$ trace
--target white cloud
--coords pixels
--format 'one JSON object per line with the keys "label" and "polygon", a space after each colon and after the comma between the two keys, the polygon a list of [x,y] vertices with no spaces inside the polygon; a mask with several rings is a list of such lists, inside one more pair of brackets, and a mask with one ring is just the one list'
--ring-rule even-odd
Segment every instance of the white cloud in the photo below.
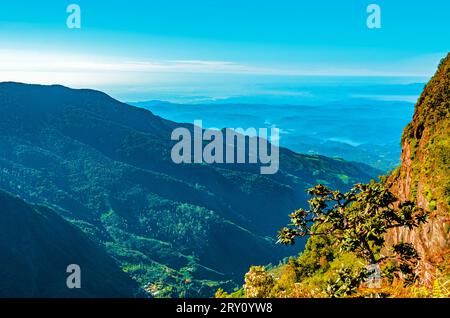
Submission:
{"label": "white cloud", "polygon": [[[54,83],[78,86],[90,86],[131,84],[140,84],[157,83],[161,81],[168,83],[172,80],[180,80],[180,73],[193,75],[212,74],[237,74],[260,75],[295,76],[336,76],[340,75],[355,76],[422,76],[427,74],[419,74],[410,71],[416,69],[415,64],[423,65],[423,60],[417,61],[406,61],[398,63],[396,68],[391,65],[376,65],[364,68],[339,66],[329,67],[325,64],[317,65],[294,66],[284,65],[273,67],[248,65],[227,61],[201,60],[134,60],[129,58],[94,56],[96,55],[68,54],[64,52],[26,51],[22,50],[0,49],[0,81],[12,81],[47,84]],[[433,63],[432,59],[427,59],[429,65]]]}
{"label": "white cloud", "polygon": [[95,71],[100,72],[104,71],[137,72],[160,72],[164,71],[171,72],[252,72],[256,70],[232,62],[220,61],[180,60],[155,61],[151,60],[139,60],[135,61],[131,60],[112,57],[105,57],[85,55],[75,55],[63,53],[41,52],[30,52],[15,50],[5,50],[0,49],[0,69],[3,71],[26,71],[49,72],[60,72],[73,71],[84,72]]}

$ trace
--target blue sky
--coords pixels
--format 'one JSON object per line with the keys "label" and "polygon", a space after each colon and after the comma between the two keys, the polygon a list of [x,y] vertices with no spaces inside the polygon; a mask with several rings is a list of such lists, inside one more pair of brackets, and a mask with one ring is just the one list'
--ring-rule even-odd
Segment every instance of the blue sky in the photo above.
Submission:
{"label": "blue sky", "polygon": [[[231,91],[239,87],[240,83],[263,82],[271,78],[307,76],[349,76],[408,77],[412,80],[429,77],[433,73],[438,62],[449,50],[450,28],[448,21],[450,2],[441,0],[414,1],[400,0],[345,1],[325,0],[308,1],[298,0],[129,0],[125,1],[87,0],[57,1],[47,0],[1,0],[0,9],[0,81],[9,80],[54,83],[103,89],[119,95],[125,92],[142,91],[145,85],[169,90],[175,87],[195,91],[209,84],[225,86]],[[371,3],[377,3],[382,9],[382,28],[374,31],[366,27],[367,7]],[[81,29],[73,30],[66,28],[66,6],[76,2],[81,8]]]}

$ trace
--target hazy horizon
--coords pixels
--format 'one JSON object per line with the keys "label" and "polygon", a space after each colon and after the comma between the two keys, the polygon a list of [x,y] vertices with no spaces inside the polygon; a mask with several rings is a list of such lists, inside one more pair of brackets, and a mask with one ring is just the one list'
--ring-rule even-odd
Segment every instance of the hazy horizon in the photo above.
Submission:
{"label": "hazy horizon", "polygon": [[51,0],[38,1],[23,0],[18,1],[4,1],[0,13],[0,81],[12,81],[42,84],[59,84],[77,88],[99,89],[123,101],[147,100],[166,96],[169,101],[176,101],[174,96],[203,96],[209,99],[221,99],[239,96],[281,95],[306,94],[292,89],[293,85],[303,86],[332,83],[354,81],[367,86],[381,80],[383,84],[400,84],[423,83],[428,80],[447,51],[445,43],[436,39],[449,38],[445,20],[450,5],[437,0],[430,0],[425,8],[385,0],[377,2],[382,9],[382,28],[374,30],[366,27],[367,1],[343,3],[327,0],[312,2],[285,0],[274,2],[238,1],[234,0],[223,2],[204,0],[191,3],[175,0],[146,2],[131,0],[125,5],[114,2],[103,3],[81,0],[76,3],[80,8],[80,29],[67,28],[67,3],[56,4]]}

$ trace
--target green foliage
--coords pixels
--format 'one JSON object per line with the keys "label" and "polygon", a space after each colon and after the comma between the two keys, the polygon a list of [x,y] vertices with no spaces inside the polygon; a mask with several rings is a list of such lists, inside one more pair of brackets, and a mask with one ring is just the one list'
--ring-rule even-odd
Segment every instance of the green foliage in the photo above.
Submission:
{"label": "green foliage", "polygon": [[450,297],[450,280],[445,281],[443,280],[436,279],[433,284],[433,298],[446,298]]}
{"label": "green foliage", "polygon": [[405,159],[411,159],[411,172],[413,176],[412,201],[418,197],[419,183],[423,185],[424,192],[422,193],[426,198],[429,204],[429,211],[434,211],[439,210],[447,214],[450,213],[450,198],[448,189],[450,184],[450,175],[448,172],[450,164],[450,114],[450,94],[448,88],[450,85],[450,53],[441,63],[437,72],[426,86],[416,105],[414,119],[405,129],[402,140],[403,144],[407,143],[411,151],[410,158]]}
{"label": "green foliage", "polygon": [[400,243],[392,247],[393,252],[401,262],[396,265],[391,265],[389,275],[398,275],[399,272],[403,275],[403,279],[405,286],[412,285],[416,280],[417,276],[415,271],[417,264],[417,260],[419,260],[419,256],[416,250],[412,244],[408,243]]}
{"label": "green foliage", "polygon": [[[369,271],[369,265],[379,267],[381,271],[379,279],[392,284],[395,279],[402,280],[405,286],[411,286],[416,280],[416,268],[419,258],[416,250],[411,244],[400,243],[392,247],[392,251],[387,256],[381,255],[381,250],[386,248],[384,238],[389,229],[405,227],[411,229],[418,226],[426,221],[426,214],[411,202],[399,202],[385,186],[379,183],[372,182],[368,184],[358,184],[348,192],[332,191],[323,185],[319,185],[309,190],[311,197],[309,210],[299,209],[290,215],[291,225],[279,231],[279,243],[294,244],[298,237],[308,236],[309,238],[304,251],[296,258],[290,258],[286,263],[274,268],[257,266],[251,268],[245,277],[245,297],[349,297],[361,295],[364,288],[369,285],[368,279],[373,273]],[[218,296],[225,297],[220,292]],[[385,295],[380,292],[378,296]]]}
{"label": "green foliage", "polygon": [[[395,277],[402,277],[405,285],[411,285],[416,281],[415,268],[419,259],[417,252],[411,244],[401,243],[393,246],[392,254],[388,256],[382,256],[380,252],[385,246],[385,235],[389,229],[405,227],[411,229],[418,226],[426,221],[426,215],[424,211],[418,208],[411,202],[399,202],[385,186],[380,183],[372,182],[368,184],[358,184],[348,192],[333,191],[322,185],[318,185],[307,192],[313,197],[308,201],[310,206],[309,210],[300,209],[291,214],[291,226],[283,228],[279,233],[279,242],[283,244],[294,244],[297,237],[310,236],[305,252],[299,258],[298,268],[300,272],[295,278],[300,281],[305,278],[311,279],[317,275],[326,276],[334,272],[333,276],[327,279],[326,294],[331,297],[340,297],[353,295],[369,275],[365,268],[351,268],[342,263],[337,272],[333,265],[339,258],[338,253],[344,251],[351,253],[363,260],[364,265],[387,264],[383,271],[385,277],[392,282]],[[322,283],[316,282],[323,290],[323,278]]]}
{"label": "green foliage", "polygon": [[326,292],[329,297],[334,298],[350,296],[356,293],[362,281],[366,279],[368,275],[366,270],[362,270],[355,273],[354,271],[347,267],[341,267],[337,273],[337,278],[328,280]]}
{"label": "green foliage", "polygon": [[368,184],[358,184],[348,192],[332,191],[321,184],[308,191],[312,198],[308,201],[311,209],[307,210],[300,209],[291,214],[292,227],[286,227],[279,232],[279,242],[283,244],[294,244],[296,237],[333,235],[337,240],[340,249],[352,252],[363,258],[370,264],[375,264],[383,260],[379,255],[381,249],[384,245],[384,236],[389,229],[401,227],[414,228],[425,222],[426,218],[424,211],[418,208],[411,202],[403,202],[396,204],[397,200],[388,189],[379,183],[372,182]]}
{"label": "green foliage", "polygon": [[[304,278],[312,276],[319,271],[322,273],[326,272],[330,267],[330,263],[340,254],[337,245],[336,238],[330,235],[321,235],[319,236],[313,236],[309,238],[304,251],[300,255],[297,262],[298,271],[300,280]],[[326,228],[323,224],[321,227]]]}
{"label": "green foliage", "polygon": [[245,274],[245,283],[244,288],[246,298],[269,298],[274,287],[275,282],[273,277],[267,272],[263,266],[253,266],[247,274]]}
{"label": "green foliage", "polygon": [[235,290],[234,292],[230,293],[230,294],[226,292],[221,288],[219,288],[216,293],[215,296],[215,298],[244,298],[245,296],[245,292],[243,288]]}

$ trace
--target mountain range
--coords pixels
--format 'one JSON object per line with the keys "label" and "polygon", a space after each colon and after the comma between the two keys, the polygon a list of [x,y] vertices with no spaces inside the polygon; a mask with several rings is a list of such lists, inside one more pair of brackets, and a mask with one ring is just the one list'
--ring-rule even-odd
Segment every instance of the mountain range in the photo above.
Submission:
{"label": "mountain range", "polygon": [[[202,119],[204,127],[276,127],[280,129],[280,145],[299,153],[316,154],[352,161],[363,162],[387,173],[396,168],[400,162],[401,146],[399,142],[403,129],[413,114],[414,106],[413,102],[356,98],[349,98],[344,100],[332,101],[313,104],[271,104],[243,102],[206,102],[194,104],[180,103],[171,103],[162,101],[134,102],[134,106],[145,108],[164,118],[179,122],[192,122],[198,119]],[[324,95],[334,88],[324,87],[319,91]],[[384,88],[389,92],[389,87]]]}
{"label": "mountain range", "polygon": [[[302,155],[283,148],[280,152],[280,171],[275,175],[260,175],[258,165],[244,164],[173,164],[170,155],[172,145],[170,134],[177,127],[194,128],[189,124],[179,124],[154,115],[150,111],[122,103],[101,92],[86,89],[76,90],[61,86],[43,86],[7,82],[0,85],[0,188],[16,196],[1,193],[0,216],[7,229],[25,229],[26,236],[22,238],[17,232],[2,231],[0,245],[17,253],[10,261],[24,266],[18,267],[2,260],[3,272],[0,285],[14,283],[14,294],[28,296],[56,295],[60,296],[131,297],[137,295],[130,278],[152,297],[185,297],[212,296],[218,287],[232,288],[242,285],[242,276],[251,264],[277,262],[294,250],[275,245],[276,230],[286,222],[286,215],[295,208],[306,205],[305,189],[319,183],[344,190],[357,182],[365,182],[378,175],[379,171],[367,165],[315,155]],[[88,273],[83,277],[88,287],[85,295],[63,290],[65,266],[68,262],[78,264]],[[29,293],[29,279],[20,279],[25,271],[35,286]],[[94,273],[94,265],[107,268],[103,273]],[[54,272],[55,276],[47,283],[42,280]],[[41,277],[38,268],[49,268]],[[94,288],[107,275],[110,279]],[[108,288],[107,282],[115,284],[117,288]]]}

